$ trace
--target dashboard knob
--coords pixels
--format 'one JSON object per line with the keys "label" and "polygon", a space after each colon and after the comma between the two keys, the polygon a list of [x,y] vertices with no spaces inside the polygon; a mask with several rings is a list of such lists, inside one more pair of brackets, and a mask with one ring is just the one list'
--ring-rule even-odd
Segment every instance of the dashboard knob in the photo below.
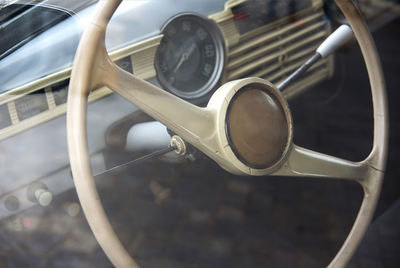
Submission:
{"label": "dashboard knob", "polygon": [[43,188],[38,188],[34,193],[36,201],[42,206],[44,207],[49,205],[51,202],[53,198],[53,197],[52,193],[47,190]]}
{"label": "dashboard knob", "polygon": [[4,203],[5,206],[8,211],[15,211],[19,209],[19,202],[18,198],[13,195],[12,195],[5,198]]}
{"label": "dashboard knob", "polygon": [[34,182],[28,187],[27,192],[27,197],[31,202],[35,203],[39,203],[42,207],[48,206],[51,202],[53,198],[53,197],[52,193],[48,190],[48,188],[44,183],[40,182]]}

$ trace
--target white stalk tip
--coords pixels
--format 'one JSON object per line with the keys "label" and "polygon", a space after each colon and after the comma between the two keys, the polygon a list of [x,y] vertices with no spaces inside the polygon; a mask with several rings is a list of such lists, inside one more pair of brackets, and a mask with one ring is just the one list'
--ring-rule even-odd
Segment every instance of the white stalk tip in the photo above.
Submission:
{"label": "white stalk tip", "polygon": [[352,39],[353,35],[353,33],[351,29],[348,25],[342,25],[334,31],[318,48],[316,52],[318,53],[324,58],[328,56],[339,48],[346,43]]}

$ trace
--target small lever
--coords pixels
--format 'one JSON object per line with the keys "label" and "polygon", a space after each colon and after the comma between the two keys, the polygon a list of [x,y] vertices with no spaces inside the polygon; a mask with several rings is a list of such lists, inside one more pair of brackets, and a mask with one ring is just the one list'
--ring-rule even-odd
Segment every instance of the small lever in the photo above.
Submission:
{"label": "small lever", "polygon": [[347,25],[342,25],[338,28],[329,36],[324,41],[317,49],[314,55],[302,65],[288,77],[276,87],[282,92],[289,84],[297,79],[314,64],[320,59],[327,57],[347,42],[352,39],[353,35],[351,28]]}

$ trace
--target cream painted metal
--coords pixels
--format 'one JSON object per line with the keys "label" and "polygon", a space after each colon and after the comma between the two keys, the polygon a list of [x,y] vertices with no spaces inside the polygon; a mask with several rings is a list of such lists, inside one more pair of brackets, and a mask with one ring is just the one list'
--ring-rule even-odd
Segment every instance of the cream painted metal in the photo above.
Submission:
{"label": "cream painted metal", "polygon": [[[244,34],[240,34],[235,24],[232,8],[248,0],[241,1],[226,1],[224,11],[209,15],[210,19],[214,21],[223,34],[227,52],[227,63],[224,69],[224,74],[221,81],[225,82],[245,76],[260,77],[273,82],[279,82],[302,63],[302,59],[314,51],[316,47],[330,32],[330,27],[322,10],[322,1],[316,0],[312,2],[312,6],[296,13],[267,24]],[[65,81],[70,77],[71,67],[49,74],[13,89],[0,95],[0,104],[7,104],[13,124],[0,130],[0,141],[64,114],[66,110],[66,104],[55,105],[54,100],[54,93],[52,88],[56,83]],[[125,57],[130,57],[135,75],[143,79],[150,79],[155,78],[156,74],[154,63],[155,54],[163,35],[157,32],[157,34],[121,48],[119,43],[116,50],[112,49],[109,56],[114,60],[119,60]],[[332,75],[333,69],[333,59],[330,57],[322,60],[311,68],[309,72],[300,79],[288,87],[292,90],[283,92],[286,98],[291,98],[307,88]],[[15,105],[15,101],[30,93],[34,92],[46,88],[47,103],[50,108],[25,120],[20,120]],[[113,92],[106,88],[102,88],[91,93],[89,101],[94,101],[108,95]],[[111,34],[106,42],[119,39]],[[302,23],[292,23],[293,18],[301,19]],[[39,57],[43,54],[37,52],[32,54]],[[137,12],[137,10],[128,8],[128,12]],[[132,40],[139,39],[136,35]],[[120,28],[114,25],[113,29]],[[58,42],[63,45],[67,42]],[[67,50],[65,47],[58,50]],[[35,62],[39,62],[36,58]]]}
{"label": "cream painted metal", "polygon": [[72,72],[68,102],[67,119],[69,154],[75,184],[82,207],[91,228],[99,243],[115,267],[139,267],[124,248],[111,227],[103,208],[93,178],[89,161],[86,128],[86,118],[87,98],[90,91],[103,86],[108,86],[154,118],[167,126],[182,138],[204,152],[226,170],[236,174],[263,175],[267,174],[305,177],[336,178],[354,180],[360,183],[364,190],[364,199],[353,227],[341,249],[328,267],[345,267],[361,240],[370,222],[379,196],[386,160],[388,124],[385,86],[378,56],[373,41],[365,23],[353,3],[347,0],[336,0],[337,4],[344,14],[353,30],[361,48],[369,75],[374,111],[374,140],[372,152],[365,160],[355,163],[302,148],[292,143],[290,112],[284,101],[280,101],[285,114],[289,132],[288,143],[284,149],[280,160],[270,167],[259,169],[252,168],[240,161],[227,144],[224,119],[231,100],[246,85],[262,84],[269,88],[276,98],[281,99],[282,97],[272,84],[260,79],[252,78],[230,82],[224,85],[214,94],[206,108],[200,108],[182,100],[118,68],[110,59],[105,48],[105,31],[108,22],[121,1],[117,0],[99,1],[95,15],[82,37],[76,56]]}

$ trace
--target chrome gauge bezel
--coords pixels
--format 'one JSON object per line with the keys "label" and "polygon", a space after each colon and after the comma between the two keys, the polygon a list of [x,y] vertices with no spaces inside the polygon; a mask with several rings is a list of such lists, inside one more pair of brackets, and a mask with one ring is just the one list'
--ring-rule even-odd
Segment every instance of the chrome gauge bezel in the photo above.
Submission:
{"label": "chrome gauge bezel", "polygon": [[[156,76],[159,83],[164,89],[180,97],[197,103],[205,97],[211,94],[219,86],[223,73],[225,61],[225,44],[224,39],[217,25],[209,19],[193,13],[184,13],[173,17],[161,28],[162,34],[166,33],[170,26],[175,24],[182,20],[187,19],[194,21],[199,24],[201,24],[210,36],[214,45],[216,54],[213,72],[206,83],[199,88],[195,90],[188,92],[176,88],[169,83],[161,71],[158,63],[159,59],[159,50],[161,43],[156,52],[155,56],[154,65],[156,72]],[[162,42],[165,37],[163,37]]]}

